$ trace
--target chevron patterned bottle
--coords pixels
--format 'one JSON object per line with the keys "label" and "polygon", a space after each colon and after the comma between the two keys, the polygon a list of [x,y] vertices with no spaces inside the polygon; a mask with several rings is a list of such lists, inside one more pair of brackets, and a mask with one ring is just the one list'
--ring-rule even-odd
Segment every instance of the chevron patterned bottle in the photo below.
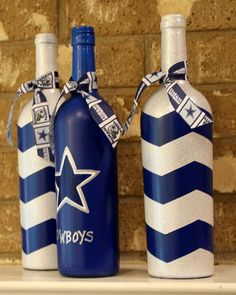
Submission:
{"label": "chevron patterned bottle", "polygon": [[[62,275],[76,277],[99,277],[115,275],[119,269],[118,227],[117,218],[117,200],[116,151],[99,127],[92,118],[87,104],[82,94],[73,92],[71,98],[60,107],[56,115],[54,124],[55,144],[56,181],[57,193],[57,234],[58,256],[58,269]],[[77,82],[82,76],[88,72],[94,77],[95,67],[95,57],[94,53],[95,37],[93,27],[73,27],[72,32],[73,62],[72,67],[72,79]],[[99,98],[96,80],[93,78],[87,93]]]}
{"label": "chevron patterned bottle", "polygon": [[[212,237],[213,233],[212,165],[213,159],[212,132],[212,123],[203,125],[192,129],[175,110],[167,94],[166,89],[162,86],[146,103],[143,108],[141,118],[142,156],[144,183],[145,213],[147,240],[148,273],[152,276],[167,278],[194,278],[205,277],[213,275],[213,266],[214,262]],[[168,15],[161,18],[161,26],[162,37],[161,62],[162,71],[166,73],[176,63],[187,60],[185,30],[186,24],[183,15]],[[200,109],[211,116],[211,108],[204,96],[192,87],[186,77],[182,80],[175,79],[182,89]],[[195,120],[196,112],[193,105],[187,105],[180,111],[186,116],[187,120]]]}
{"label": "chevron patterned bottle", "polygon": [[[45,159],[38,155],[35,133],[32,122],[32,107],[33,99],[26,104],[19,117],[18,124],[18,162],[20,181],[20,219],[22,231],[22,263],[24,268],[38,270],[51,270],[57,268],[56,239],[56,212],[55,173],[54,162]],[[52,71],[57,71],[56,53],[57,49],[56,35],[49,33],[37,34],[35,39],[36,49],[36,79],[47,72]],[[50,113],[52,113],[60,93],[58,85],[55,78],[55,88],[41,90],[47,100]],[[43,127],[36,130],[37,138],[38,143],[44,145],[48,140],[48,134]]]}

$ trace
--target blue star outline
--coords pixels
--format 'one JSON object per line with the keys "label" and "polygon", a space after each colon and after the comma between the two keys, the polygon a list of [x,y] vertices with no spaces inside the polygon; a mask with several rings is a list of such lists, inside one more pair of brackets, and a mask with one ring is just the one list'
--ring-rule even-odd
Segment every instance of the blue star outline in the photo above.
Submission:
{"label": "blue star outline", "polygon": [[194,120],[194,114],[193,116],[194,112],[198,111],[194,109],[193,110],[191,103],[188,110],[187,108],[185,109],[187,113],[187,119],[190,115]]}

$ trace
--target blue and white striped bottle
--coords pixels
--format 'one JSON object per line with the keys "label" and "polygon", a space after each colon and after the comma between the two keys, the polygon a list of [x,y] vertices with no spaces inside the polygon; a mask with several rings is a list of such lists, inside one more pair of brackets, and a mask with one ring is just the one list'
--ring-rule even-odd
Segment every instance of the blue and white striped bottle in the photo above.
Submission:
{"label": "blue and white striped bottle", "polygon": [[[46,160],[38,156],[37,151],[34,130],[32,124],[32,100],[30,100],[23,109],[19,117],[18,124],[18,162],[20,181],[20,219],[22,231],[22,263],[24,268],[40,270],[48,270],[57,268],[56,240],[56,203],[54,167],[54,163]],[[55,34],[46,33],[36,35],[35,43],[36,45],[36,78],[44,74],[49,71],[57,71],[56,53],[57,49],[57,43]],[[50,113],[53,111],[60,93],[58,88],[46,89],[42,91],[48,102]],[[41,136],[48,136],[48,134],[44,134]]]}
{"label": "blue and white striped bottle", "polygon": [[[194,278],[212,276],[214,271],[213,240],[213,210],[212,187],[212,167],[213,157],[212,134],[212,123],[191,129],[173,107],[164,88],[162,86],[146,103],[143,108],[141,118],[142,156],[144,182],[145,216],[147,236],[148,273],[153,276],[168,278]],[[186,24],[183,15],[168,15],[163,17],[161,21],[162,41],[162,71],[167,73],[169,68],[178,62],[187,60],[185,30]],[[194,103],[211,115],[211,109],[206,99],[185,80],[177,82]]]}

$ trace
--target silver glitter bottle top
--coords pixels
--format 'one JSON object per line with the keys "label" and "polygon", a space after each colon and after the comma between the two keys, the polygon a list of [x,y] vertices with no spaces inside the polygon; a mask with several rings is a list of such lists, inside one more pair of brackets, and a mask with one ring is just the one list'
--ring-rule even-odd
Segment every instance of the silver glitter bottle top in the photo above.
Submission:
{"label": "silver glitter bottle top", "polygon": [[43,33],[41,34],[37,34],[35,39],[36,51],[36,78],[44,74],[49,71],[57,71],[57,39],[55,34],[49,33]]}
{"label": "silver glitter bottle top", "polygon": [[178,14],[169,14],[171,15],[166,15],[161,18],[161,26],[160,24],[162,34],[161,35],[161,67],[162,71],[167,72],[168,68],[174,64],[178,62],[183,60],[187,60],[186,39],[185,31],[186,25],[185,16]]}

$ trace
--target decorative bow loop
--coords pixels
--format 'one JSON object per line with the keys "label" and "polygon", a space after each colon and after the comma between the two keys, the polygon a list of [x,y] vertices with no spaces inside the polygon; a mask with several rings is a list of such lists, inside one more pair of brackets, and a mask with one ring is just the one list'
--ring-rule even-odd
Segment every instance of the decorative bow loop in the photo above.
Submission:
{"label": "decorative bow loop", "polygon": [[[192,129],[212,122],[212,115],[195,104],[191,98],[187,95],[179,84],[177,80],[187,80],[187,62],[182,61],[177,63],[170,67],[167,74],[161,71],[148,74],[143,78],[138,87],[136,93],[131,111],[129,116],[125,124],[123,130],[124,134],[129,128],[134,116],[143,91],[149,86],[159,81],[164,87],[171,103],[175,110],[183,119],[189,126]],[[186,112],[186,108],[189,108],[190,112]]]}

